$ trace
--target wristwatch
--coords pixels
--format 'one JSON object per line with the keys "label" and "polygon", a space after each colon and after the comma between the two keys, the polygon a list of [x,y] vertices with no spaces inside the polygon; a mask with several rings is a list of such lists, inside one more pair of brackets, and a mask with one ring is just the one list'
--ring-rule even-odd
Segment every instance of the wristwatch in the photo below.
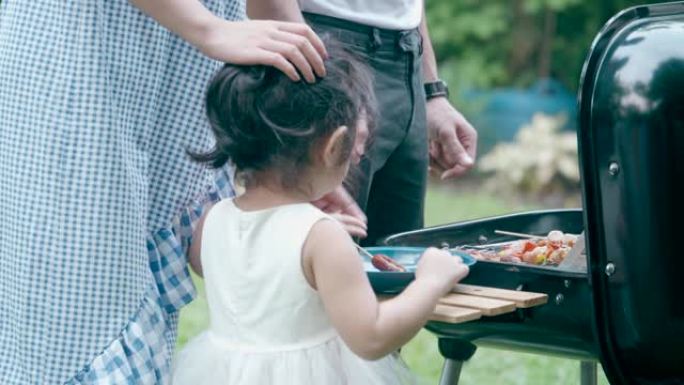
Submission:
{"label": "wristwatch", "polygon": [[432,82],[424,83],[424,88],[427,101],[432,98],[439,97],[449,97],[449,92],[447,84],[442,80],[438,79],[437,81]]}

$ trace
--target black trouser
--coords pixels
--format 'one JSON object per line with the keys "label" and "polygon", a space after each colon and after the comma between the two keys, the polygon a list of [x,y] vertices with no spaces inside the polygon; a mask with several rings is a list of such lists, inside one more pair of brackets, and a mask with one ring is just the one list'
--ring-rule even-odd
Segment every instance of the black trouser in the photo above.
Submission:
{"label": "black trouser", "polygon": [[361,242],[365,245],[373,245],[384,236],[423,227],[424,203],[428,161],[425,106],[425,98],[422,82],[421,57],[422,51],[422,39],[417,29],[406,31],[394,31],[380,29],[326,16],[305,14],[306,21],[321,35],[328,34],[340,41],[364,59],[372,70],[374,77],[374,87],[378,104],[376,122],[366,153],[357,173],[352,173],[351,192],[368,217],[368,237]]}

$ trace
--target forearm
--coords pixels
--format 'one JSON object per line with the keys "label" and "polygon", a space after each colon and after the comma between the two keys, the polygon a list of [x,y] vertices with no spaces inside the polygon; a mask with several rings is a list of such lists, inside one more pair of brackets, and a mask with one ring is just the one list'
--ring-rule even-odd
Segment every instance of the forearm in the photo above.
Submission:
{"label": "forearm", "polygon": [[304,22],[297,0],[247,0],[247,10],[248,16],[252,19],[268,19],[295,22]]}
{"label": "forearm", "polygon": [[423,42],[422,65],[423,78],[424,82],[433,82],[439,79],[436,58],[429,34],[425,12],[424,9],[419,29]]}
{"label": "forearm", "polygon": [[413,338],[427,322],[434,309],[441,294],[441,290],[436,289],[428,283],[418,281],[414,281],[398,296],[380,303],[375,324],[372,330],[373,336],[368,339],[373,340],[371,358],[379,358],[395,351]]}
{"label": "forearm", "polygon": [[212,24],[220,18],[212,14],[199,0],[129,0],[130,3],[157,21],[157,22],[193,45],[198,46],[206,37]]}

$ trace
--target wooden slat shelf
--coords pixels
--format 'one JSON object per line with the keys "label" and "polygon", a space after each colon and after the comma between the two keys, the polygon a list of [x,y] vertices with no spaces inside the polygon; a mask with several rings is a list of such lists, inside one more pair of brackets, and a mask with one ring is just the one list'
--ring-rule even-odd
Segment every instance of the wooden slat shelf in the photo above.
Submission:
{"label": "wooden slat shelf", "polygon": [[483,315],[492,316],[511,312],[516,309],[516,303],[509,301],[477,296],[475,295],[457,294],[448,294],[440,299],[439,303],[446,305],[448,305],[476,309],[480,310]]}
{"label": "wooden slat shelf", "polygon": [[459,284],[454,288],[453,292],[457,293],[473,295],[484,297],[511,301],[515,303],[517,308],[527,308],[545,304],[549,298],[546,294],[512,290],[494,288],[471,285]]}
{"label": "wooden slat shelf", "polygon": [[441,298],[430,320],[451,323],[460,323],[475,320],[485,316],[494,316],[512,312],[519,308],[526,308],[543,305],[548,301],[548,295],[541,293],[537,293],[460,284],[458,284],[451,293]]}
{"label": "wooden slat shelf", "polygon": [[454,306],[438,304],[430,319],[430,320],[450,323],[461,323],[478,319],[482,317],[482,312],[476,309],[465,308]]}

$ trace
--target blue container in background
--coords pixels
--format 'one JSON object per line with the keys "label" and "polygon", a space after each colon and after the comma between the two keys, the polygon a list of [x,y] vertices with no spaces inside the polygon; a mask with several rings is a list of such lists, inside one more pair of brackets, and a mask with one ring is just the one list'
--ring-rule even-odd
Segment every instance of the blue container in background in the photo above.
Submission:
{"label": "blue container in background", "polygon": [[479,132],[479,154],[485,154],[497,143],[503,141],[512,141],[520,128],[531,121],[534,114],[539,112],[551,115],[564,114],[568,117],[564,130],[576,130],[576,97],[558,81],[551,79],[542,79],[527,89],[511,88],[504,88],[489,90],[472,90],[463,92],[462,97],[469,104],[481,106],[468,115],[469,120]]}

